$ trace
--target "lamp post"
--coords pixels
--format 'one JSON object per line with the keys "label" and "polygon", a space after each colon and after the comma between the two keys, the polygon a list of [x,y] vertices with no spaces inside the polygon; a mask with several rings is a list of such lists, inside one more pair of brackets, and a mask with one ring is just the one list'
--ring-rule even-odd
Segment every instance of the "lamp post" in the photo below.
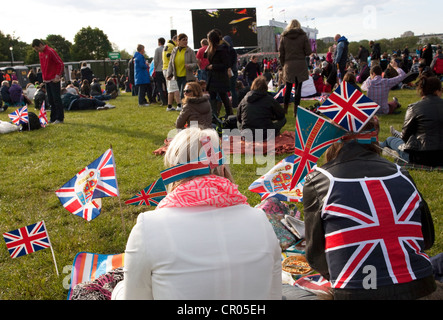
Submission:
{"label": "lamp post", "polygon": [[9,48],[11,52],[11,65],[12,67],[14,63],[13,48],[11,45],[10,48]]}

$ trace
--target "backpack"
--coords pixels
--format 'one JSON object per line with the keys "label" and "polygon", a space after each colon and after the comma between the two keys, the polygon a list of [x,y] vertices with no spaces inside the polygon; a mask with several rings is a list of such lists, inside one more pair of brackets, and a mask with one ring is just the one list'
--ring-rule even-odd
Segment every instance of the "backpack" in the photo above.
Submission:
{"label": "backpack", "polygon": [[38,117],[35,113],[31,112],[29,112],[28,115],[29,122],[25,124],[22,124],[22,128],[21,131],[25,131],[36,130],[41,128],[41,125]]}

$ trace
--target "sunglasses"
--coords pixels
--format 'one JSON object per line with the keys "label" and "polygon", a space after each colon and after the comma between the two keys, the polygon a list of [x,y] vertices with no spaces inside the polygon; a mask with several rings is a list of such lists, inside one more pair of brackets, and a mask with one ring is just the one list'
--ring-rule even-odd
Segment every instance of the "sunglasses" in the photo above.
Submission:
{"label": "sunglasses", "polygon": [[187,93],[191,93],[194,91],[187,89],[186,89],[182,92]]}

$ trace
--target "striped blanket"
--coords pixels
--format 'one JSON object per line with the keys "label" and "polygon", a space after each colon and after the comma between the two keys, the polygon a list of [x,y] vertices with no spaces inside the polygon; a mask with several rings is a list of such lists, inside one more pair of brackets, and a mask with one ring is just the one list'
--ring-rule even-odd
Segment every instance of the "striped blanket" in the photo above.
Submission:
{"label": "striped blanket", "polygon": [[68,294],[68,300],[70,300],[72,296],[72,290],[77,284],[95,280],[100,276],[110,271],[120,267],[124,266],[124,253],[118,254],[110,254],[110,255],[90,253],[86,252],[79,252],[74,259],[71,275],[71,279],[70,288]]}

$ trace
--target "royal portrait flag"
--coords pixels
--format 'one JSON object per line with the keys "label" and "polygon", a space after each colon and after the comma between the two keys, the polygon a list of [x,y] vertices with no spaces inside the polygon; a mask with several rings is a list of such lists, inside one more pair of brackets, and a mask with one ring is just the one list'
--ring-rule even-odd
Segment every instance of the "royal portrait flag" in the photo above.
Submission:
{"label": "royal portrait flag", "polygon": [[114,159],[112,149],[108,149],[106,152],[78,173],[64,185],[56,191],[56,194],[63,205],[68,211],[89,221],[97,217],[101,211],[101,198],[108,197],[114,197],[119,196]]}

